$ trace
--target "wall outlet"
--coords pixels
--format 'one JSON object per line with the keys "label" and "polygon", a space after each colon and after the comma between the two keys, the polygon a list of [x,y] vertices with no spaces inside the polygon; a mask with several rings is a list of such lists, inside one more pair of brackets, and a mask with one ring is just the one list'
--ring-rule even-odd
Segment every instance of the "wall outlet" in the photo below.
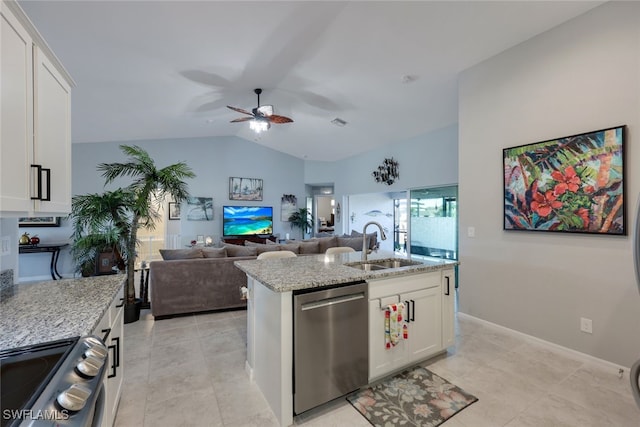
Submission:
{"label": "wall outlet", "polygon": [[469,226],[467,230],[467,236],[470,238],[474,238],[475,236],[475,227]]}
{"label": "wall outlet", "polygon": [[591,334],[593,332],[592,327],[592,320],[587,318],[580,318],[580,330],[583,332]]}

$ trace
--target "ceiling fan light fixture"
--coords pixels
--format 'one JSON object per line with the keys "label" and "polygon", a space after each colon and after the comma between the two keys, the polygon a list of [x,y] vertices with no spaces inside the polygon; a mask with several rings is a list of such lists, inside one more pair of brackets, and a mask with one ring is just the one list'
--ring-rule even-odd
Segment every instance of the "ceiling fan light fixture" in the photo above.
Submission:
{"label": "ceiling fan light fixture", "polygon": [[254,119],[249,122],[249,125],[250,129],[254,131],[255,133],[259,134],[266,131],[270,128],[270,124],[268,121],[260,119]]}

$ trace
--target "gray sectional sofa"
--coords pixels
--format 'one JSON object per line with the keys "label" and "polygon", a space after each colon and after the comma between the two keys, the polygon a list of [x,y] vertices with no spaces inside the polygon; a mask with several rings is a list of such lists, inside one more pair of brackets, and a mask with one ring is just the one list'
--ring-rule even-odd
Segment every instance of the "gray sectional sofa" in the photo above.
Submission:
{"label": "gray sectional sofa", "polygon": [[246,301],[241,299],[240,287],[246,286],[246,275],[234,265],[234,261],[255,259],[261,252],[279,250],[290,250],[300,256],[323,253],[330,247],[341,246],[350,246],[357,250],[361,250],[362,238],[347,236],[340,237],[332,236],[299,241],[291,241],[281,244],[259,244],[246,241],[245,246],[226,244],[220,248],[200,247],[186,249],[160,250],[164,260],[151,262],[149,276],[152,314],[157,318],[183,314],[226,309],[241,309],[246,307]]}

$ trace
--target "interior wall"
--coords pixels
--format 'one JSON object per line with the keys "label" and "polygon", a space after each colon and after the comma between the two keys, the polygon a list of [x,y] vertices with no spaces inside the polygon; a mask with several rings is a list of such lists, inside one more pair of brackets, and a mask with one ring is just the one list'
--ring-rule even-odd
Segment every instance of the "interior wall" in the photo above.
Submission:
{"label": "interior wall", "polygon": [[[640,353],[640,301],[632,264],[632,229],[640,188],[640,62],[640,2],[610,2],[465,71],[459,80],[459,121],[460,311],[623,366],[630,366]],[[626,159],[626,208],[629,237],[535,232],[508,232],[503,230],[503,198],[502,149],[615,126],[627,124]],[[580,317],[593,319],[593,335],[580,331]],[[475,228],[475,237],[468,237],[468,227]]]}

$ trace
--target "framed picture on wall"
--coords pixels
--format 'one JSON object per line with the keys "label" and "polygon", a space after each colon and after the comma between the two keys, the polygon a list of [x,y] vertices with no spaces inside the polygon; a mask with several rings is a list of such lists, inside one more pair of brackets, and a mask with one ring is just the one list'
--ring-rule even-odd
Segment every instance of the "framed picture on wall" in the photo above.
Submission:
{"label": "framed picture on wall", "polygon": [[503,149],[504,207],[504,230],[586,233],[612,235],[626,235],[624,150],[625,136],[625,125],[509,148]]}
{"label": "framed picture on wall", "polygon": [[189,197],[187,200],[187,220],[192,221],[213,221],[213,198],[207,197]]}
{"label": "framed picture on wall", "polygon": [[60,227],[60,217],[20,217],[18,220],[19,227]]}
{"label": "framed picture on wall", "polygon": [[263,201],[263,180],[256,178],[249,178],[229,177],[229,200],[259,201]]}
{"label": "framed picture on wall", "polygon": [[180,218],[180,204],[175,202],[169,202],[168,207],[168,219],[171,220],[179,220]]}

